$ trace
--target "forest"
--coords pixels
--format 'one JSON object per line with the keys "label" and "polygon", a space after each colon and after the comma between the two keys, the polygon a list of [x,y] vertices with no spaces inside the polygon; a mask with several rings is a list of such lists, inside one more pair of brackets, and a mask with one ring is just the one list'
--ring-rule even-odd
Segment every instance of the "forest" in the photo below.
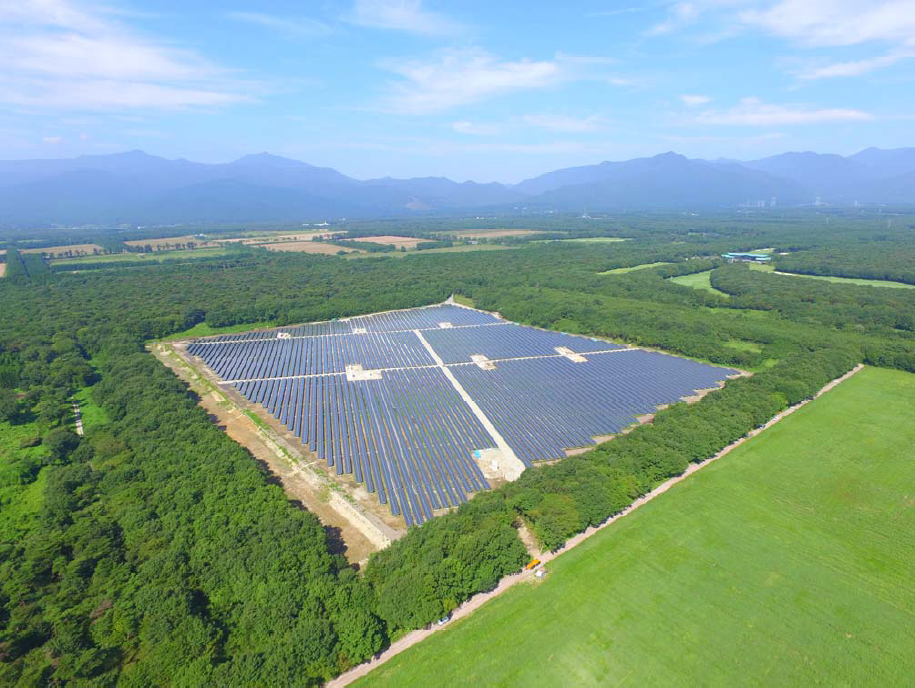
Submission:
{"label": "forest", "polygon": [[[320,683],[377,652],[406,630],[424,627],[529,559],[515,527],[525,522],[544,548],[554,549],[588,526],[600,523],[664,480],[705,459],[861,362],[915,371],[915,295],[910,291],[823,283],[760,272],[720,261],[721,252],[769,247],[798,256],[846,245],[848,260],[860,254],[863,271],[878,255],[853,249],[878,244],[885,221],[811,215],[752,222],[730,216],[708,223],[676,217],[616,218],[608,228],[569,217],[568,229],[630,236],[619,243],[519,242],[515,250],[346,260],[336,257],[249,251],[190,263],[101,268],[77,273],[43,271],[32,259],[11,249],[7,277],[0,281],[0,464],[0,683],[185,684]],[[266,322],[282,325],[441,302],[456,292],[515,321],[564,331],[598,335],[753,371],[693,404],[674,404],[645,426],[558,463],[529,469],[515,482],[476,496],[458,509],[417,528],[372,558],[361,572],[348,565],[317,518],[290,501],[269,474],[210,421],[186,386],[145,351],[145,343],[206,323],[213,327]],[[84,389],[100,411],[82,438],[69,431],[72,397]],[[675,284],[669,277],[707,271],[718,293]],[[915,249],[899,226],[891,237],[900,252],[915,260]],[[615,275],[606,270],[658,262],[666,265]],[[541,228],[560,230],[561,219],[551,217]]]}

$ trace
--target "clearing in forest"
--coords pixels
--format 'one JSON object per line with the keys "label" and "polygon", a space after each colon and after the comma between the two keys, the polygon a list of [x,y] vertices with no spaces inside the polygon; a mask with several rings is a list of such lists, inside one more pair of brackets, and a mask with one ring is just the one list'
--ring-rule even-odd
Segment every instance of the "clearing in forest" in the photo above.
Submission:
{"label": "clearing in forest", "polygon": [[787,685],[834,684],[900,685],[910,682],[915,665],[915,589],[910,582],[915,563],[915,470],[911,446],[915,445],[915,374],[867,368],[651,502],[554,560],[542,584],[519,585],[375,670],[363,681],[367,685],[445,685],[483,683],[491,685],[693,684],[708,685],[756,684]]}
{"label": "clearing in forest", "polygon": [[390,244],[399,249],[403,246],[409,250],[414,248],[417,244],[429,241],[429,239],[422,238],[408,237],[389,235],[378,235],[380,236],[360,237],[348,237],[356,241],[384,244]]}
{"label": "clearing in forest", "polygon": [[699,289],[703,289],[722,296],[728,297],[729,295],[713,287],[710,281],[711,270],[701,272],[688,274],[670,278],[670,281],[681,285]]}
{"label": "clearing in forest", "polygon": [[335,255],[342,252],[347,253],[355,252],[356,249],[339,246],[327,243],[309,240],[301,241],[263,244],[262,247],[272,251],[291,252],[299,252],[312,254]]}
{"label": "clearing in forest", "polygon": [[543,234],[544,230],[512,229],[472,229],[454,232],[455,235],[464,238],[474,239],[479,238],[499,238],[506,237],[527,236],[537,234]]}

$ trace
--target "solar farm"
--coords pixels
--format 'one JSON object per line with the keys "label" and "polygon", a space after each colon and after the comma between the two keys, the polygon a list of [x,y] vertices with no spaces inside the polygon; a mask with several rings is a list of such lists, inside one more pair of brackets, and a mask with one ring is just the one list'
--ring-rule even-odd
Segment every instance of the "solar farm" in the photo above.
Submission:
{"label": "solar farm", "polygon": [[637,417],[702,390],[713,388],[738,371],[595,339],[518,325],[490,313],[450,303],[277,329],[196,339],[187,346],[187,353],[201,360],[221,381],[253,404],[258,404],[339,475],[350,475],[410,527],[432,518],[436,511],[460,504],[498,479],[513,479],[534,462],[564,458],[569,450],[595,445],[594,438],[617,433],[633,424]]}

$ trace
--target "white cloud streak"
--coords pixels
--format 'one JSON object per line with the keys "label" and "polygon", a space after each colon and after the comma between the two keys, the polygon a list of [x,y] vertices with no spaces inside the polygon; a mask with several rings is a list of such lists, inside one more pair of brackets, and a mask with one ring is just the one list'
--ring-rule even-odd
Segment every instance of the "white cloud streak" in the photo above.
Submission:
{"label": "white cloud streak", "polygon": [[587,67],[590,63],[582,58],[557,55],[553,60],[501,60],[484,50],[477,48],[440,50],[431,60],[385,61],[381,66],[399,77],[386,85],[382,106],[384,110],[404,114],[431,114],[513,92],[544,89],[572,81],[588,78]]}
{"label": "white cloud streak", "polygon": [[326,35],[332,32],[332,28],[328,24],[314,19],[301,17],[297,18],[287,18],[259,12],[243,11],[228,12],[225,16],[232,20],[262,27],[295,37],[309,37]]}
{"label": "white cloud streak", "polygon": [[164,110],[219,106],[248,99],[244,85],[198,55],[137,34],[128,27],[112,22],[106,14],[83,9],[69,0],[38,0],[23,3],[12,0],[0,0],[0,102],[6,105],[86,111],[101,111],[124,108]]}
{"label": "white cloud streak", "polygon": [[709,103],[713,99],[707,96],[691,94],[684,94],[679,96],[683,103],[689,107],[693,107]]}
{"label": "white cloud streak", "polygon": [[356,0],[353,10],[346,18],[349,22],[365,27],[400,31],[431,36],[445,36],[461,33],[466,29],[462,25],[443,14],[425,9],[421,0]]}
{"label": "white cloud streak", "polygon": [[557,132],[568,133],[586,133],[605,129],[607,125],[606,119],[601,115],[593,115],[586,117],[577,117],[565,115],[546,114],[532,115],[523,116],[524,122],[531,126]]}
{"label": "white cloud streak", "polygon": [[855,122],[868,121],[874,119],[871,114],[859,110],[839,108],[826,108],[812,109],[804,106],[767,104],[756,98],[743,98],[737,106],[725,111],[704,111],[697,116],[695,121],[701,124],[714,125],[762,127],[804,125],[837,122]]}
{"label": "white cloud streak", "polygon": [[775,35],[787,38],[803,45],[825,47],[851,46],[871,41],[881,41],[900,44],[912,44],[915,39],[915,4],[910,0],[780,0],[763,9],[747,9],[739,13],[738,18],[744,25],[757,27]]}

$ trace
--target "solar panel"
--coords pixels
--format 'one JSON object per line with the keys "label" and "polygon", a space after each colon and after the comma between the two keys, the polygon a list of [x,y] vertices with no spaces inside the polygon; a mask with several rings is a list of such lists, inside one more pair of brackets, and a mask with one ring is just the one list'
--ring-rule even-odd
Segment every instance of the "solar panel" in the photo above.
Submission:
{"label": "solar panel", "polygon": [[629,349],[612,342],[517,325],[485,312],[447,304],[197,340],[188,344],[188,353],[201,358],[225,384],[230,384],[250,402],[260,405],[339,475],[350,475],[409,525],[425,522],[438,510],[455,506],[489,485],[479,463],[480,451],[498,447],[496,432],[524,464],[564,457],[566,449],[591,445],[595,436],[617,433],[641,415],[704,388],[714,387],[735,371],[655,352]]}

